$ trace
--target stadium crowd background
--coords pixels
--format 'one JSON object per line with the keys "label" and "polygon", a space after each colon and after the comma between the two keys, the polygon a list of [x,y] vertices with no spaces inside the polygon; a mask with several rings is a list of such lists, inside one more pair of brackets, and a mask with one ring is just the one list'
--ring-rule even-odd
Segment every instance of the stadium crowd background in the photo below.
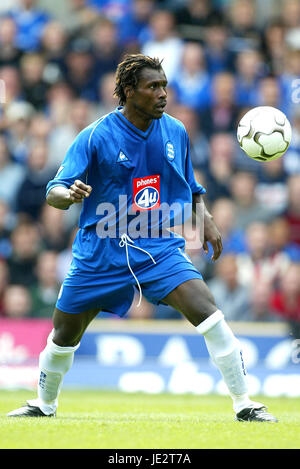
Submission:
{"label": "stadium crowd background", "polygon": [[[204,276],[228,320],[241,321],[284,321],[289,323],[293,334],[299,337],[300,315],[300,2],[296,0],[269,0],[262,2],[250,0],[179,0],[165,1],[143,0],[0,0],[0,73],[1,85],[0,144],[0,313],[1,318],[51,317],[59,289],[69,266],[80,207],[74,204],[68,211],[57,210],[45,204],[45,187],[59,167],[67,149],[80,130],[118,105],[113,96],[115,69],[125,52],[140,52],[162,58],[169,83],[169,102],[167,112],[184,122],[190,137],[192,161],[197,179],[207,188],[206,202],[223,236],[224,251],[220,260],[215,264],[200,250],[191,250],[189,254]],[[270,105],[285,111],[293,126],[293,139],[287,154],[281,159],[265,164],[253,161],[242,153],[236,141],[236,125],[247,109],[258,105]],[[129,312],[129,318],[181,319],[180,314],[165,306],[155,307],[144,301],[139,309],[133,306]]]}

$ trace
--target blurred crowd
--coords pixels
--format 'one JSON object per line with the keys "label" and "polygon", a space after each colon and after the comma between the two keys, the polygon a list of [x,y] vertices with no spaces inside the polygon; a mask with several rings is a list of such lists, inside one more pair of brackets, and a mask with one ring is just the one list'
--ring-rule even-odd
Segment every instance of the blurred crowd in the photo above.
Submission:
{"label": "blurred crowd", "polygon": [[[60,286],[68,270],[80,207],[74,204],[68,211],[58,211],[45,203],[45,186],[56,172],[66,151],[78,132],[102,115],[113,110],[118,104],[113,97],[115,69],[125,53],[140,52],[161,58],[169,83],[167,112],[183,122],[190,136],[192,161],[197,179],[207,188],[206,202],[223,236],[224,252],[216,264],[199,248],[188,252],[208,283],[219,306],[229,321],[287,321],[295,335],[300,333],[300,30],[300,0],[269,0],[265,2],[250,0],[66,0],[60,3],[48,0],[1,0],[0,17],[0,317],[51,317]],[[260,105],[274,106],[286,113],[292,125],[293,139],[285,156],[270,163],[259,163],[248,158],[237,145],[236,129],[239,118],[250,108]],[[144,301],[140,309],[133,306],[129,312],[129,318],[178,319],[180,314],[162,305],[155,307]]]}

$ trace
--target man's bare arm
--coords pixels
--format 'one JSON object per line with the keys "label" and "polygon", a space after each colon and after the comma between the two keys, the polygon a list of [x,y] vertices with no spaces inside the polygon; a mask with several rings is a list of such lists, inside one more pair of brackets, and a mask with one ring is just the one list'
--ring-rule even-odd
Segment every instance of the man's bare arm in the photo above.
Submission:
{"label": "man's bare arm", "polygon": [[51,189],[48,194],[46,199],[48,204],[58,209],[66,209],[74,203],[81,203],[83,199],[89,196],[92,190],[92,187],[83,183],[82,181],[76,180],[72,186],[68,189],[63,186],[56,186]]}
{"label": "man's bare arm", "polygon": [[213,217],[207,209],[204,202],[201,194],[193,194],[193,210],[196,214],[196,204],[200,203],[204,205],[204,233],[203,248],[206,254],[208,251],[208,247],[207,243],[209,242],[212,246],[213,252],[212,260],[217,260],[220,256],[222,252],[223,248],[221,235],[214,221]]}

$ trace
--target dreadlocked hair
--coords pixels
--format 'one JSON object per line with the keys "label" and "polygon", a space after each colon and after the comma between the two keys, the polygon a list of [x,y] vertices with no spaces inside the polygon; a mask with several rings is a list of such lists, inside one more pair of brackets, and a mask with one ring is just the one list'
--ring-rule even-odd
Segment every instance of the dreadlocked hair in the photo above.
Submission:
{"label": "dreadlocked hair", "polygon": [[127,54],[122,62],[118,65],[116,73],[116,83],[114,93],[114,97],[118,97],[120,105],[124,105],[126,101],[125,88],[129,86],[133,88],[137,86],[141,70],[144,68],[151,68],[159,71],[162,67],[161,62],[158,58],[152,58],[148,56],[141,54]]}

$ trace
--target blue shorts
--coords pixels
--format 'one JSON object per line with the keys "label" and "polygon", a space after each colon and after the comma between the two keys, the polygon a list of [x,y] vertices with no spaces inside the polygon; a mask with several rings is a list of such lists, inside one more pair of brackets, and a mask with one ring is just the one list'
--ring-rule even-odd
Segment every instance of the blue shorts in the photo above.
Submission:
{"label": "blue shorts", "polygon": [[[125,315],[132,303],[136,285],[136,281],[126,262],[126,256],[120,247],[119,258],[125,258],[123,265],[113,263],[108,266],[109,254],[105,259],[102,267],[98,265],[92,270],[88,271],[80,266],[82,265],[73,260],[70,270],[60,290],[56,306],[60,310],[67,313],[79,313],[92,309],[96,309],[117,314],[121,317]],[[170,250],[162,251],[154,264],[145,253],[138,252],[138,256],[143,256],[143,262],[131,266],[133,271],[139,282],[144,296],[148,301],[154,304],[159,304],[173,290],[182,283],[195,278],[202,280],[202,276],[185,253],[183,248],[173,245]]]}

